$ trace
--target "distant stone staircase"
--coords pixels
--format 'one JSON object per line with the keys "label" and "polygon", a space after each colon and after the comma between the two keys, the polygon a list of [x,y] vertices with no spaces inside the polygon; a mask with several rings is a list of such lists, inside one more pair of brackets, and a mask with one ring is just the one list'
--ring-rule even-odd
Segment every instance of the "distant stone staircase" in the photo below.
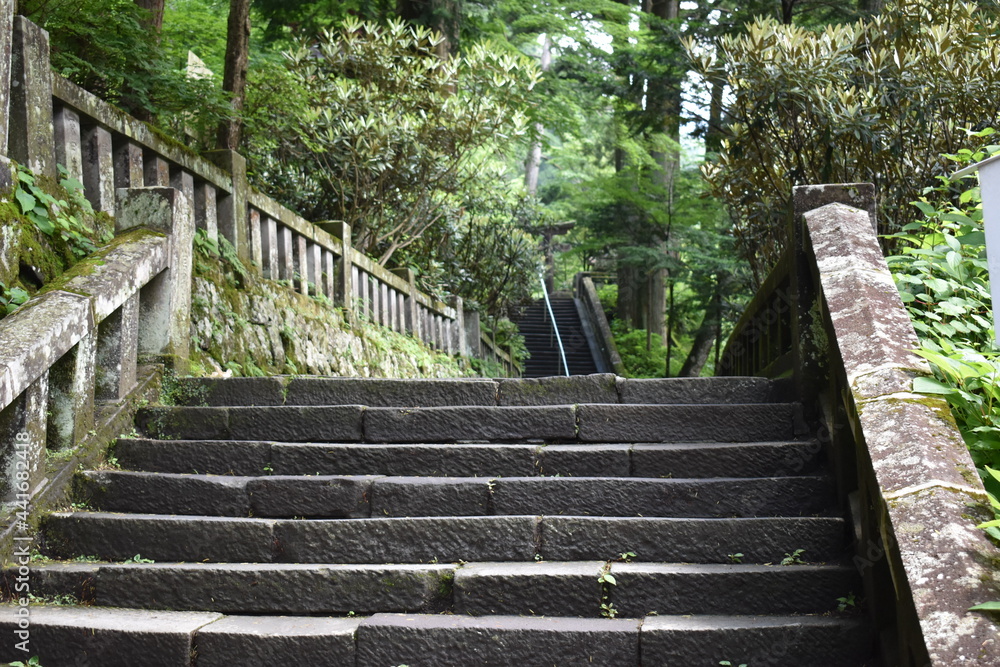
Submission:
{"label": "distant stone staircase", "polygon": [[561,339],[570,375],[588,375],[602,370],[598,365],[598,356],[592,346],[574,298],[556,293],[550,300],[559,335],[557,339],[545,300],[539,300],[528,306],[517,321],[518,329],[522,336],[530,356],[524,363],[523,376],[529,378],[564,375],[564,368],[558,342]]}
{"label": "distant stone staircase", "polygon": [[[874,665],[870,624],[861,614],[836,611],[838,600],[860,592],[858,574],[846,563],[847,533],[818,443],[802,430],[798,404],[774,401],[776,384],[755,377],[627,381],[609,374],[535,380],[367,380],[324,378],[270,378],[182,381],[180,406],[145,408],[136,420],[143,437],[119,440],[113,454],[121,468],[81,472],[74,510],[49,515],[44,524],[44,550],[53,560],[32,565],[34,593],[77,596],[85,605],[31,607],[31,637],[45,667],[72,665],[186,666],[241,665],[473,666],[484,665],[716,666],[725,659],[735,665],[840,667]],[[0,616],[2,631],[11,634],[18,620],[10,606]],[[0,659],[24,659],[5,641]]]}

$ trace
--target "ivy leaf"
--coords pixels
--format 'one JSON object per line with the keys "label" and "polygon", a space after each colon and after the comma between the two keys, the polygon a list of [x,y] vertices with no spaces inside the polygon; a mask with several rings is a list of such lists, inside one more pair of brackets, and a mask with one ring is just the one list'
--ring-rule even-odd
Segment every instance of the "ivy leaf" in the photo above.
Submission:
{"label": "ivy leaf", "polygon": [[969,610],[988,611],[1000,611],[1000,601],[991,601],[970,607]]}

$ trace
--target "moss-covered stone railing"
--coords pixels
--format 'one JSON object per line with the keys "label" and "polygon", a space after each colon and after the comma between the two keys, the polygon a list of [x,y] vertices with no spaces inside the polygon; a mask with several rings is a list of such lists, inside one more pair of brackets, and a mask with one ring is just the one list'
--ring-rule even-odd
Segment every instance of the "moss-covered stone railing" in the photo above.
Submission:
{"label": "moss-covered stone railing", "polygon": [[[81,261],[0,323],[0,531],[0,554],[9,555],[19,538],[27,535],[38,510],[64,501],[68,482],[78,464],[93,465],[111,438],[127,431],[135,403],[155,397],[161,367],[184,367],[189,348],[192,213],[185,197],[171,188],[138,188],[118,191],[117,239],[92,256]],[[160,363],[140,368],[139,359]]]}
{"label": "moss-covered stone railing", "polygon": [[795,188],[796,219],[783,261],[763,285],[728,343],[722,363],[724,373],[787,377],[821,441],[838,481],[839,496],[854,525],[854,562],[864,578],[866,607],[878,629],[884,664],[905,667],[969,664],[995,664],[1000,650],[1000,626],[985,612],[969,612],[971,606],[1000,598],[997,582],[1000,552],[975,525],[991,516],[985,490],[945,401],[911,392],[914,377],[930,373],[927,364],[912,352],[918,341],[873,232],[874,190],[871,185],[832,185]]}
{"label": "moss-covered stone railing", "polygon": [[477,312],[464,312],[460,298],[448,305],[418,290],[411,272],[387,270],[351,247],[351,227],[342,223],[311,223],[248,186],[245,160],[236,152],[222,149],[201,157],[51,71],[47,33],[23,17],[12,15],[6,2],[0,10],[0,153],[28,166],[38,174],[55,178],[58,163],[83,184],[86,196],[96,210],[116,215],[118,188],[171,187],[183,193],[193,207],[195,225],[211,240],[230,244],[243,264],[251,271],[307,295],[322,295],[343,308],[349,318],[359,317],[422,340],[430,348],[450,354],[481,357],[497,363],[509,375],[518,375],[521,369],[509,353],[479,331]]}

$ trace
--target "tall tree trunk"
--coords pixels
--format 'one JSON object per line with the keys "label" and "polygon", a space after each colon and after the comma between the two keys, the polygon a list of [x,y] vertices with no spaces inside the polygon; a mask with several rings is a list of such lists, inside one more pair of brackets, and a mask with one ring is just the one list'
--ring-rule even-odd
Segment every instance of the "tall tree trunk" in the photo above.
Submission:
{"label": "tall tree trunk", "polygon": [[679,373],[679,377],[695,377],[699,375],[709,356],[720,332],[719,326],[721,319],[721,293],[732,284],[732,275],[724,274],[717,279],[712,299],[707,307],[702,321],[695,335],[691,350]]}
{"label": "tall tree trunk", "polygon": [[136,5],[149,12],[149,16],[144,23],[144,24],[150,31],[154,39],[158,40],[162,28],[165,5],[165,0],[133,0]]}
{"label": "tall tree trunk", "polygon": [[706,153],[717,153],[721,152],[724,134],[722,126],[723,120],[723,99],[725,80],[717,77],[711,81],[711,93],[708,126],[705,141]]}
{"label": "tall tree trunk", "polygon": [[461,28],[461,5],[460,0],[397,0],[396,7],[397,14],[404,20],[420,24],[432,29],[441,34],[443,39],[437,48],[437,54],[444,60],[448,59],[456,50]]}
{"label": "tall tree trunk", "polygon": [[781,13],[782,11],[781,20],[784,25],[791,25],[793,22],[793,14],[794,6],[797,4],[798,0],[782,0]]}
{"label": "tall tree trunk", "polygon": [[217,136],[217,148],[224,149],[238,150],[240,144],[242,125],[240,118],[244,101],[247,76],[249,41],[251,29],[249,12],[251,0],[230,0],[230,9],[228,21],[227,46],[226,50],[223,89],[231,95],[232,116],[220,124]]}
{"label": "tall tree trunk", "polygon": [[[541,136],[544,129],[542,123],[536,123],[535,128],[539,138],[532,143],[526,163],[525,184],[527,191],[533,196],[537,195],[538,180],[542,155],[542,145]],[[551,40],[547,33],[543,38],[540,62],[540,68],[543,73],[548,72],[551,66]]]}
{"label": "tall tree trunk", "polygon": [[[659,166],[660,173],[656,175],[666,194],[668,215],[672,215],[675,184],[680,165],[680,152],[681,78],[675,73],[670,73],[661,81],[651,83],[665,88],[664,96],[649,95],[649,102],[660,106],[654,110],[662,116],[661,131],[675,144],[666,151],[654,151],[650,154]],[[647,330],[662,341],[666,333],[666,268],[653,270],[648,282],[647,305]],[[645,0],[644,11],[663,21],[676,20],[679,16],[680,0]],[[660,245],[661,252],[669,252],[665,242]]]}
{"label": "tall tree trunk", "polygon": [[858,0],[858,6],[859,12],[867,14],[876,14],[881,12],[884,3],[883,0]]}

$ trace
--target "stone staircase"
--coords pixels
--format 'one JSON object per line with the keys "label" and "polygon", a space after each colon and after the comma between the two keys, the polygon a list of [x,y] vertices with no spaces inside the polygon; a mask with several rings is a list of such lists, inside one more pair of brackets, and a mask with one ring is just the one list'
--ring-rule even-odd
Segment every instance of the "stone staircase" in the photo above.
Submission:
{"label": "stone staircase", "polygon": [[[774,401],[775,385],[759,378],[624,380],[608,374],[534,380],[367,380],[324,378],[270,378],[182,381],[173,394],[178,406],[144,408],[136,418],[140,437],[119,440],[112,454],[120,467],[81,472],[73,510],[48,515],[43,527],[45,560],[31,564],[31,591],[54,601],[71,594],[84,604],[30,607],[31,645],[45,667],[72,665],[210,666],[215,665],[456,666],[489,665],[717,666],[726,659],[734,665],[839,667],[873,665],[871,624],[863,615],[837,611],[838,599],[862,593],[857,573],[846,563],[848,528],[836,505],[819,444],[802,430],[798,404]],[[10,605],[0,615],[1,630],[11,636],[19,619]],[[5,641],[0,659],[25,659]],[[9,571],[5,583],[11,589],[18,573]]]}
{"label": "stone staircase", "polygon": [[[523,377],[534,378],[564,374],[562,359],[545,301],[538,300],[526,308],[517,321],[518,329],[524,338],[525,345],[530,355],[524,364]],[[599,369],[574,297],[555,293],[550,299],[552,310],[565,352],[570,374],[575,375],[595,374]]]}

